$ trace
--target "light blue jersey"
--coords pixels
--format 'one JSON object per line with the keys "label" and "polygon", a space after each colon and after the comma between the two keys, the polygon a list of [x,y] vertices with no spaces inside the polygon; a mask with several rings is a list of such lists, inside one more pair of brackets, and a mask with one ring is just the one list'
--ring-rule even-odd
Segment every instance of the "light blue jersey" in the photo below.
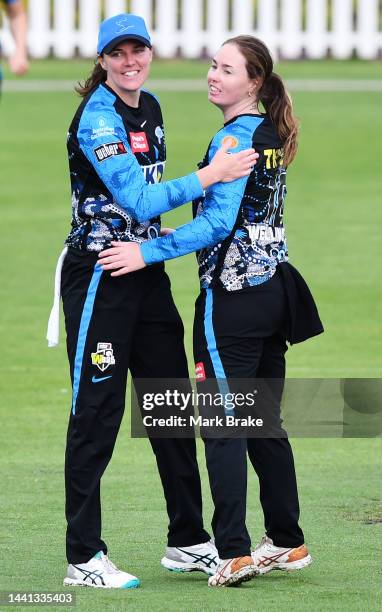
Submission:
{"label": "light blue jersey", "polygon": [[254,146],[259,154],[259,159],[250,176],[225,184],[217,184],[206,190],[205,196],[194,201],[194,221],[180,227],[171,235],[145,243],[141,248],[145,263],[150,264],[197,251],[201,286],[205,288],[218,284],[231,291],[237,290],[264,282],[272,277],[278,263],[287,260],[287,251],[283,220],[283,214],[286,191],[285,180],[286,170],[283,164],[283,151],[280,139],[268,115],[241,115],[228,122],[213,138],[202,165],[208,164],[225,139],[230,138],[232,142],[231,152],[237,152]]}

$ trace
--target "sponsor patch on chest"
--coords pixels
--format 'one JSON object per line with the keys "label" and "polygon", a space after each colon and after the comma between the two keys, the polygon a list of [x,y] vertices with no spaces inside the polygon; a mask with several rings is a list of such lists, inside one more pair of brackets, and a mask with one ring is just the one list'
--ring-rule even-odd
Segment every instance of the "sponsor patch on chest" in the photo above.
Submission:
{"label": "sponsor patch on chest", "polygon": [[127,154],[127,151],[123,142],[119,141],[120,142],[115,142],[111,143],[103,144],[95,148],[94,152],[99,163],[105,160],[117,155]]}
{"label": "sponsor patch on chest", "polygon": [[230,149],[238,148],[236,147],[239,145],[239,141],[235,136],[229,135],[223,138],[221,142],[221,145],[228,145]]}
{"label": "sponsor patch on chest", "polygon": [[129,132],[131,147],[133,153],[145,153],[149,151],[149,145],[147,139],[146,132]]}
{"label": "sponsor patch on chest", "polygon": [[145,166],[141,166],[145,178],[145,182],[151,184],[158,183],[161,181],[164,171],[165,161],[157,162],[157,163]]}

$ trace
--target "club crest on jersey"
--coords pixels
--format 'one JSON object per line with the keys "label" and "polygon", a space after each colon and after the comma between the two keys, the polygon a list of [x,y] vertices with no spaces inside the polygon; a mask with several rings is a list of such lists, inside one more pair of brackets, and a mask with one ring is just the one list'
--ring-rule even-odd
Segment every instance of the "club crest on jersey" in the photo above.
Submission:
{"label": "club crest on jersey", "polygon": [[106,143],[101,145],[94,149],[94,152],[97,158],[98,162],[104,161],[114,156],[118,155],[127,154],[127,151],[123,142],[119,141],[120,142]]}
{"label": "club crest on jersey", "polygon": [[221,144],[223,145],[228,144],[230,149],[233,149],[237,147],[239,143],[238,139],[236,137],[232,136],[225,136],[222,141]]}
{"label": "club crest on jersey", "polygon": [[133,153],[145,153],[149,151],[149,147],[146,134],[145,132],[129,132],[131,147]]}
{"label": "club crest on jersey", "polygon": [[92,365],[95,365],[102,373],[110,366],[115,365],[115,361],[112,344],[107,342],[98,342],[97,345],[97,351],[91,354]]}
{"label": "club crest on jersey", "polygon": [[203,362],[199,362],[195,364],[195,374],[196,380],[200,382],[206,380],[206,376],[205,371],[204,364]]}

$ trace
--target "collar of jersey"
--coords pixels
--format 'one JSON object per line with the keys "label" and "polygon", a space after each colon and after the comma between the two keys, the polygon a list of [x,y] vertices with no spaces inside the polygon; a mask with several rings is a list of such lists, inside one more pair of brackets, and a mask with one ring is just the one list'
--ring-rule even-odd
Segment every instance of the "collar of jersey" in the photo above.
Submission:
{"label": "collar of jersey", "polygon": [[132,107],[127,104],[113,89],[104,82],[103,81],[100,85],[103,87],[117,99],[125,106],[131,111],[134,112],[139,113],[141,110],[142,94],[142,90],[140,93],[139,103],[138,107]]}
{"label": "collar of jersey", "polygon": [[267,113],[261,113],[257,114],[249,113],[243,113],[234,117],[225,123],[224,122],[224,127],[225,127],[236,121],[239,117],[243,117],[247,116],[257,118],[263,118],[267,117]]}

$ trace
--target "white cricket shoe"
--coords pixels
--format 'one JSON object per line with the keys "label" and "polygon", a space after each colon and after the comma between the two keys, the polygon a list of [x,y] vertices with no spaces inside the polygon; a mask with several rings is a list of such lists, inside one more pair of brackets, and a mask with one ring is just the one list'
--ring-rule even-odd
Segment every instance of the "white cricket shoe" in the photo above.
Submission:
{"label": "white cricket shoe", "polygon": [[223,560],[220,563],[214,575],[209,578],[208,583],[209,587],[223,587],[236,586],[243,582],[248,581],[256,577],[259,572],[251,556],[244,556],[231,559]]}
{"label": "white cricket shoe", "polygon": [[162,566],[171,571],[178,572],[184,572],[201,571],[209,575],[214,575],[220,561],[217,550],[212,540],[204,543],[185,547],[167,547],[165,555],[161,561]]}
{"label": "white cricket shoe", "polygon": [[138,578],[126,572],[119,570],[101,550],[91,559],[87,563],[77,564],[69,564],[66,577],[63,582],[64,586],[79,586],[101,588],[117,588],[122,589],[135,588],[139,586],[140,582]]}
{"label": "white cricket shoe", "polygon": [[302,569],[312,563],[312,558],[305,544],[295,548],[290,548],[278,547],[274,545],[272,539],[264,535],[261,541],[252,553],[253,560],[258,569],[260,574],[265,574],[273,570],[293,571]]}

